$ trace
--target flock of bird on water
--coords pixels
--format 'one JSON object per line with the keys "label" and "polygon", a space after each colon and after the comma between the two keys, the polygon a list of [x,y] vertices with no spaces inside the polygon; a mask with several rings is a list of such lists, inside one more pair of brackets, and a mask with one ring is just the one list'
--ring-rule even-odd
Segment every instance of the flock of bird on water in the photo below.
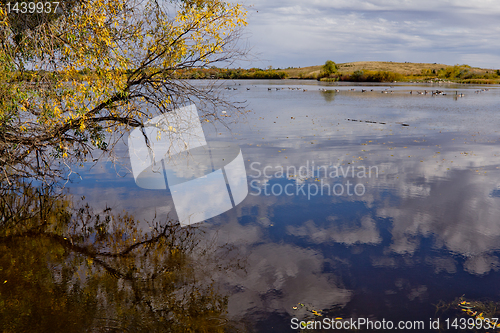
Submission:
{"label": "flock of bird on water", "polygon": [[[423,91],[415,91],[416,94],[422,95],[426,95],[431,94],[432,96],[439,95],[448,95],[444,91],[438,90],[433,90],[429,91],[425,90]],[[360,122],[378,124],[386,125],[386,122],[380,122],[368,120],[364,120],[352,119],[348,118],[347,121]],[[332,89],[319,88],[320,91],[324,92],[328,92],[332,91],[339,92],[342,90],[338,89],[330,90]],[[304,92],[308,91],[308,89],[297,87],[288,87],[289,90],[301,90]],[[381,93],[393,93],[394,91],[389,89],[395,87],[391,86],[381,91]],[[466,95],[462,93],[459,94],[458,91],[455,91],[455,97],[463,97]],[[479,93],[489,91],[486,87],[485,89],[476,90],[475,93]],[[410,126],[409,124],[401,122],[395,122],[402,126]],[[231,87],[226,87],[226,89],[231,90],[238,90],[237,88]],[[274,88],[276,91],[285,90],[287,88]],[[356,88],[351,88],[344,91],[356,91]],[[367,92],[367,89],[361,89],[362,94],[363,93]],[[267,90],[272,92],[273,88],[269,87],[268,86]],[[410,94],[414,94],[413,90],[410,90]],[[374,91],[373,89],[370,89],[370,93]],[[246,90],[251,90],[247,86]],[[295,119],[294,116],[290,118]]]}
{"label": "flock of bird on water", "polygon": [[[443,91],[437,90],[433,90],[429,91],[425,90],[423,91],[415,91],[416,94],[422,95],[426,95],[430,94],[433,96],[438,95],[442,95],[444,96],[448,94]],[[389,89],[395,87],[391,86],[379,92],[383,93],[394,93],[394,91]],[[308,91],[308,89],[297,87],[288,87],[289,90],[301,90],[304,92]],[[475,93],[481,93],[490,90],[486,88],[484,89],[476,90]],[[466,94],[455,92],[455,96],[460,97],[464,97]],[[323,92],[328,92],[333,90],[322,88],[318,89]],[[231,90],[238,90],[237,88],[231,87],[226,87],[226,89]],[[276,91],[285,90],[287,88],[274,88]],[[362,93],[369,91],[366,89],[361,89]],[[355,88],[351,88],[346,91],[355,91]],[[267,90],[271,91],[274,89],[268,86]],[[338,92],[342,91],[339,89],[335,89],[332,91]],[[412,90],[410,90],[409,94],[413,94],[415,92]],[[370,89],[370,93],[374,91],[373,89]],[[246,90],[251,90],[247,86]]]}

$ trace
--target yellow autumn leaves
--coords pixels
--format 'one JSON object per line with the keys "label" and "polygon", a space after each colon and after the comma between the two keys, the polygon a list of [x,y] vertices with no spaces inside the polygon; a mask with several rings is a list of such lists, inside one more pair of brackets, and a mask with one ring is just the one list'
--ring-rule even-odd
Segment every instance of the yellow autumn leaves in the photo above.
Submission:
{"label": "yellow autumn leaves", "polygon": [[[38,36],[35,31],[28,33],[16,44],[13,40],[14,33],[9,26],[9,16],[0,7],[0,37],[6,42],[5,54],[13,59],[17,57],[23,65],[14,69],[14,74],[29,70],[29,85],[16,81],[10,83],[17,95],[14,99],[18,105],[16,115],[18,134],[39,133],[45,139],[52,135],[62,144],[68,131],[77,131],[84,142],[101,143],[95,133],[127,127],[131,120],[140,121],[150,117],[157,106],[167,109],[172,100],[170,94],[160,95],[165,92],[165,79],[174,79],[172,73],[179,69],[206,65],[225,53],[238,30],[246,24],[246,12],[242,6],[218,0],[202,0],[193,5],[188,1],[168,2],[168,8],[161,8],[155,0],[140,1],[132,0],[89,0],[75,2],[72,7],[59,16],[44,23],[43,34]],[[93,131],[93,139],[89,140],[89,131]],[[66,137],[74,140],[73,133]]]}

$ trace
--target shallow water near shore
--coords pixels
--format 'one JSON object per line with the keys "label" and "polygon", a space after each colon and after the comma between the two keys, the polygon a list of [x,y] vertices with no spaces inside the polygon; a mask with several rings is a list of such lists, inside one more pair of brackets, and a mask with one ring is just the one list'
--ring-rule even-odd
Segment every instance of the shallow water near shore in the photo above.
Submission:
{"label": "shallow water near shore", "polygon": [[[219,82],[228,99],[245,102],[244,116],[227,115],[227,127],[203,121],[203,128],[207,141],[237,142],[243,156],[248,187],[248,196],[236,207],[194,226],[203,231],[198,236],[202,242],[232,249],[210,272],[219,293],[227,299],[225,320],[233,330],[268,332],[292,331],[291,319],[316,320],[326,318],[368,318],[372,320],[423,321],[428,325],[430,318],[436,318],[436,303],[452,301],[464,294],[467,298],[500,301],[500,154],[500,87],[447,84],[339,84],[292,80],[268,81],[245,80]],[[117,146],[117,155],[123,157],[118,164],[102,160],[90,169],[83,167],[67,186],[70,195],[81,198],[97,211],[109,207],[117,212],[126,211],[141,221],[176,216],[174,204],[168,191],[140,189],[130,171],[127,146]],[[237,269],[231,262],[238,260]]]}

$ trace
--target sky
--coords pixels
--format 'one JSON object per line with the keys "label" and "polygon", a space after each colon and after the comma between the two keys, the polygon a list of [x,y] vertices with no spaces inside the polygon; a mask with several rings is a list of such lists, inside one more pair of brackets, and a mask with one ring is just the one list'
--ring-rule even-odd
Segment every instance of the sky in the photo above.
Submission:
{"label": "sky", "polygon": [[476,67],[499,69],[500,65],[500,1],[494,0],[360,0],[237,0],[248,8],[248,25],[244,31],[246,40],[242,40],[250,49],[250,60],[240,64],[243,68],[257,67],[264,68],[270,66],[276,68],[301,67],[324,64],[327,59],[339,63],[357,61],[380,61],[442,63],[450,65],[459,64],[466,64]]}

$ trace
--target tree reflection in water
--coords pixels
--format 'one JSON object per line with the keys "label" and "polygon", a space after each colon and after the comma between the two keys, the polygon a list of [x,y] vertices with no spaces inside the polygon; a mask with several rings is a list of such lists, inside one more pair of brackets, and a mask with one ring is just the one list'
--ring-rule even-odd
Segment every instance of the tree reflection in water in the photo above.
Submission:
{"label": "tree reflection in water", "polygon": [[[144,232],[135,219],[127,214],[114,214],[110,208],[96,213],[87,204],[73,205],[70,197],[57,191],[55,186],[35,187],[29,184],[18,184],[18,186],[2,186],[0,205],[0,332],[50,331],[55,332],[173,332],[181,331],[222,332],[231,324],[226,318],[228,296],[214,282],[218,271],[241,269],[239,259],[226,260],[231,249],[200,242],[201,230],[191,226],[182,228],[172,221],[150,221],[148,232]],[[228,264],[221,268],[221,255]]]}

